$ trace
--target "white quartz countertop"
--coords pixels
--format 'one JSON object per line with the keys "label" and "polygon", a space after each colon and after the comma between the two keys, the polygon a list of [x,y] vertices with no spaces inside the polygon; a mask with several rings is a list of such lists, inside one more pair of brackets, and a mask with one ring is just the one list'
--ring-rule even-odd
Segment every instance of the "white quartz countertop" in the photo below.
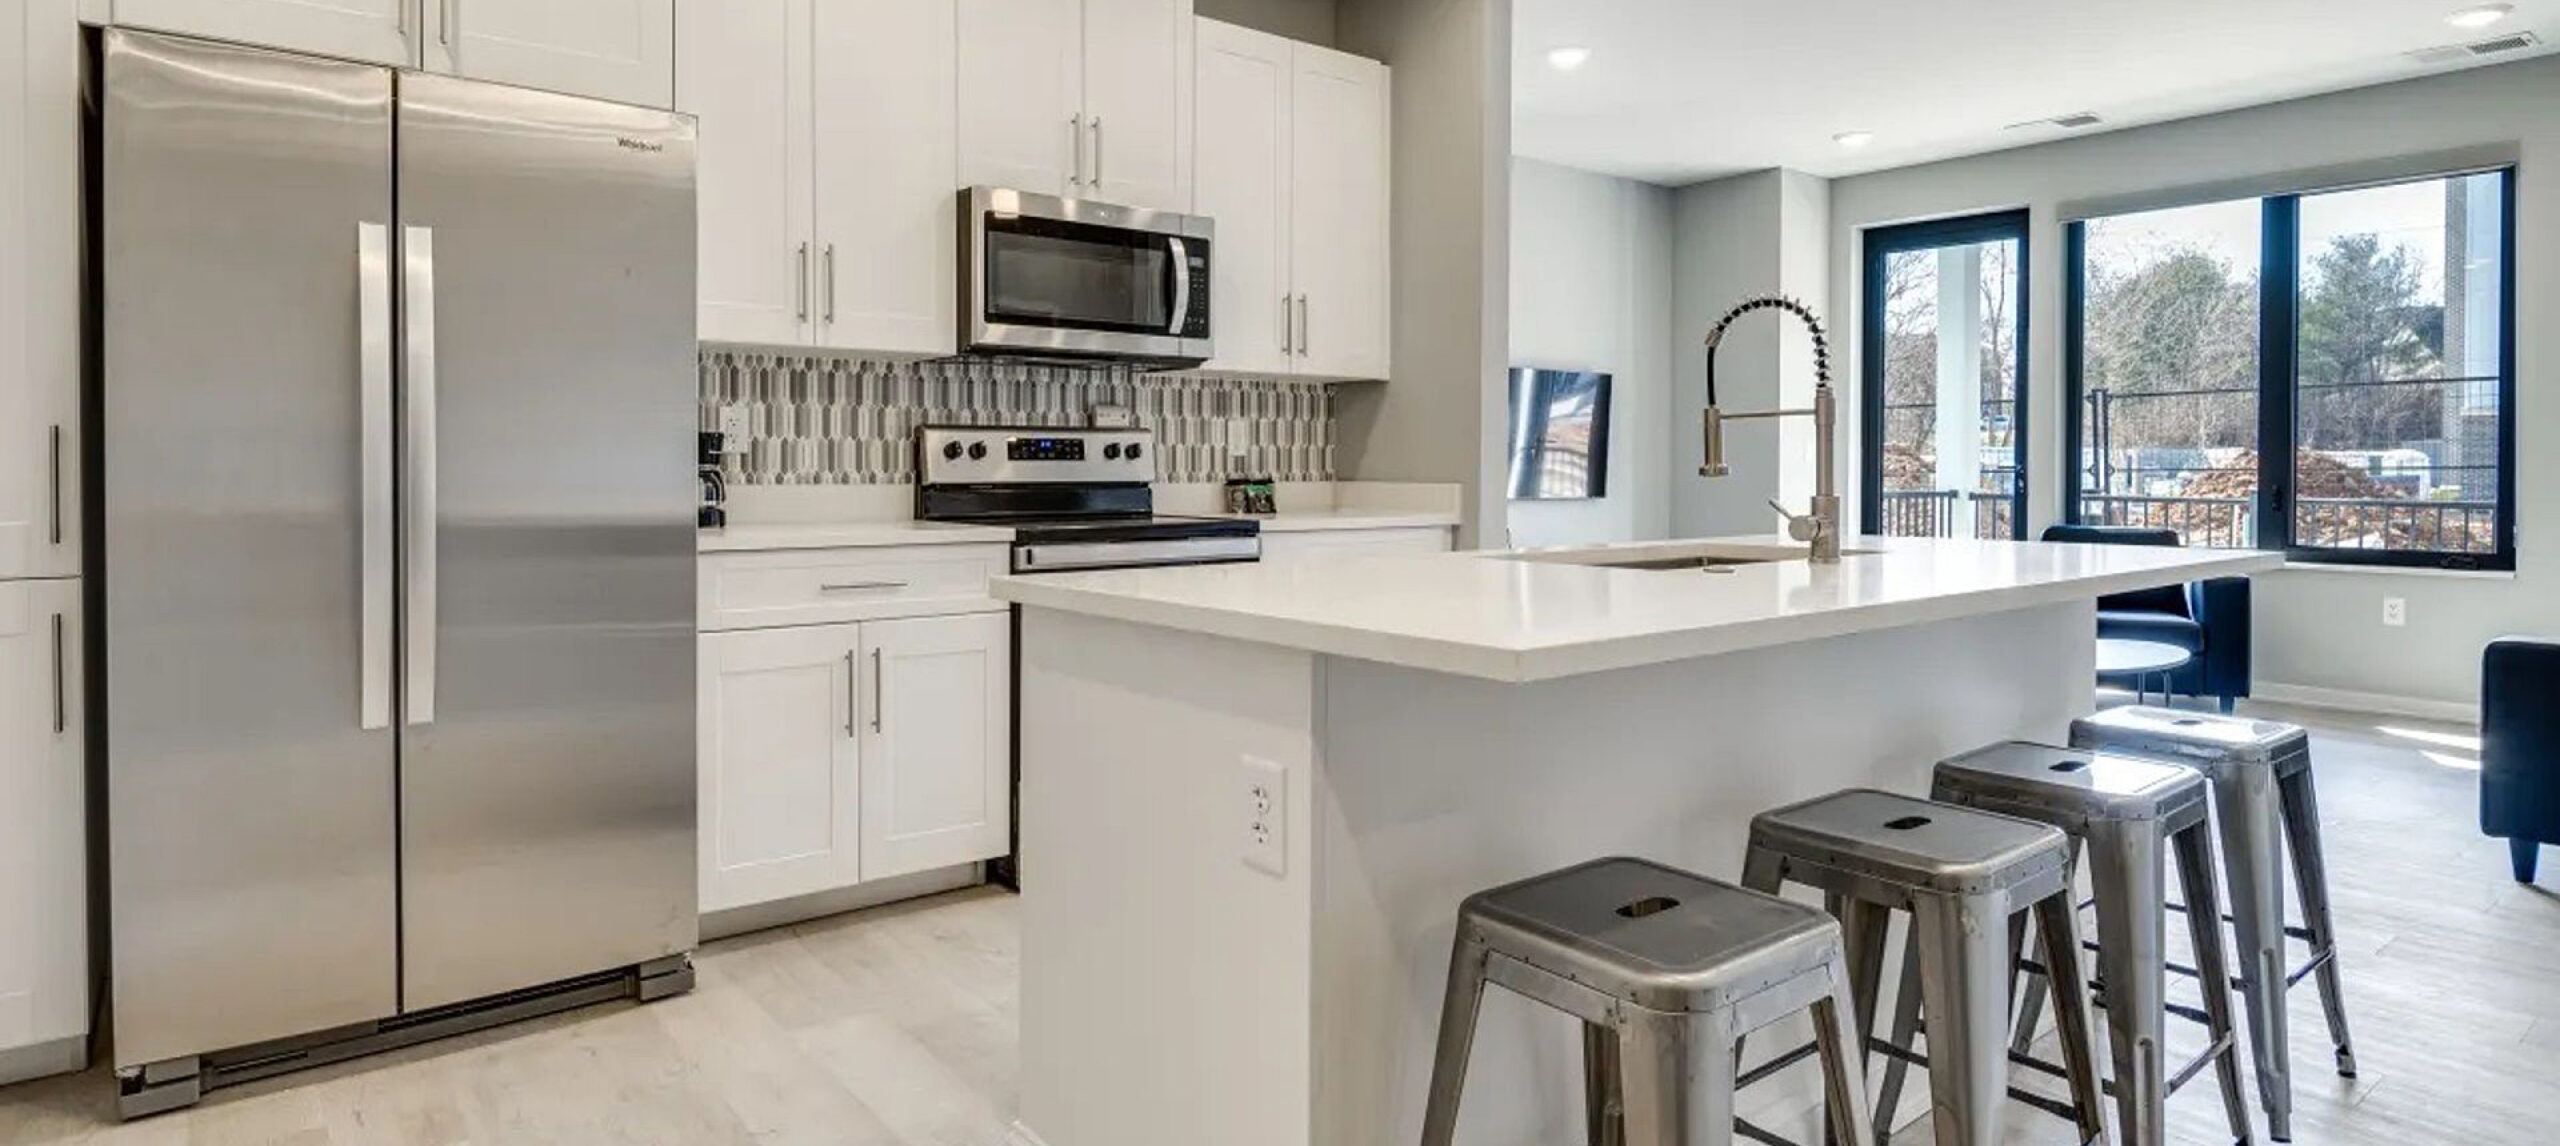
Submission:
{"label": "white quartz countertop", "polygon": [[1442,512],[1346,507],[1329,509],[1284,511],[1274,515],[1219,514],[1215,516],[1257,521],[1263,532],[1274,533],[1412,528],[1448,528],[1458,525],[1457,514]]}
{"label": "white quartz countertop", "polygon": [[[1612,568],[1557,560],[1599,551],[1531,551],[1525,561],[1490,553],[1352,555],[1300,562],[1105,571],[997,579],[994,595],[1017,603],[1492,680],[1522,683],[2097,597],[2117,592],[2278,568],[2283,557],[2272,552],[2016,542],[1858,537],[1838,566],[1816,567],[1800,559],[1732,567],[1729,572]],[[1600,547],[1613,557],[1670,556],[1708,546],[1732,550],[1788,545],[1774,536]]]}
{"label": "white quartz countertop", "polygon": [[[899,520],[796,524],[751,524],[699,531],[697,549],[702,553],[747,551],[976,543],[1011,543],[1015,533],[1010,527]],[[1444,512],[1354,508],[1289,511],[1269,516],[1217,514],[1205,515],[1258,521],[1263,532],[1275,533],[1406,528],[1454,527],[1457,515]]]}

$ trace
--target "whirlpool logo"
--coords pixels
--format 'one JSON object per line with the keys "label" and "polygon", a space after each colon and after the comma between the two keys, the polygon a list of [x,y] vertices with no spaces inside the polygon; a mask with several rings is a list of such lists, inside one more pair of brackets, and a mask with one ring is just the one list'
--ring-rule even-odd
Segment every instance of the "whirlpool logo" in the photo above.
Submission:
{"label": "whirlpool logo", "polygon": [[616,140],[617,146],[625,150],[644,153],[662,153],[667,148],[665,144],[618,136]]}

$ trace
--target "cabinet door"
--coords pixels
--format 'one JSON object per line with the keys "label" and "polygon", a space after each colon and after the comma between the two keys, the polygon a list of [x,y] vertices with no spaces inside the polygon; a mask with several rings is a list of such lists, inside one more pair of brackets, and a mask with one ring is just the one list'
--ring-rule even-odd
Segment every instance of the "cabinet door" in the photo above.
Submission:
{"label": "cabinet door", "polygon": [[817,342],[828,347],[900,354],[949,355],[956,347],[957,171],[954,0],[828,0],[815,6],[813,38],[816,273],[813,302]]}
{"label": "cabinet door", "polygon": [[1386,378],[1389,362],[1389,77],[1384,64],[1300,43],[1294,46],[1291,278],[1301,298],[1299,374],[1350,379]]}
{"label": "cabinet door", "polygon": [[112,19],[121,24],[395,66],[414,66],[419,60],[412,31],[417,5],[438,0],[113,0]]}
{"label": "cabinet door", "polygon": [[859,626],[839,625],[713,634],[700,637],[698,740],[701,909],[712,911],[849,886],[861,879],[861,786],[857,729]]}
{"label": "cabinet door", "polygon": [[1082,0],[959,0],[957,10],[959,182],[962,186],[986,185],[1059,196],[1081,195],[1090,142],[1082,116]]}
{"label": "cabinet door", "polygon": [[1192,76],[1189,59],[1194,21],[1191,0],[1085,0],[1084,107],[1092,145],[1087,177],[1090,196],[1115,204],[1183,212],[1192,210],[1189,152]]}
{"label": "cabinet door", "polygon": [[644,106],[667,107],[672,101],[675,61],[674,0],[425,0],[430,34],[426,40],[426,64],[431,69],[469,77]]}
{"label": "cabinet door", "polygon": [[699,338],[704,341],[782,344],[805,344],[813,334],[810,295],[814,273],[810,0],[680,0],[677,11],[684,50],[677,63],[677,107],[699,119],[697,153]]}
{"label": "cabinet door", "polygon": [[27,0],[21,5],[0,5],[0,578],[73,576],[80,572],[80,368],[79,33],[75,0]]}
{"label": "cabinet door", "polygon": [[1291,44],[1276,36],[1204,19],[1198,23],[1195,112],[1195,200],[1197,212],[1212,218],[1217,228],[1212,250],[1215,356],[1209,369],[1284,375],[1295,367],[1290,351],[1289,223]]}
{"label": "cabinet door", "polygon": [[82,1035],[88,1030],[85,812],[80,684],[81,612],[77,580],[0,583],[0,1059],[9,1051]]}
{"label": "cabinet door", "polygon": [[868,687],[862,775],[864,877],[875,879],[997,857],[1008,852],[1010,833],[1010,615],[995,613],[866,623],[863,627],[863,669]]}

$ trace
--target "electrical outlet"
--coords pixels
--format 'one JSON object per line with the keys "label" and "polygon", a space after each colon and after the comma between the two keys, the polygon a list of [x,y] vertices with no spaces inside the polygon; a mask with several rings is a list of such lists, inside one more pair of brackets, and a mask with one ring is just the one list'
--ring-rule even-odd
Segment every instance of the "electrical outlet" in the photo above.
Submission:
{"label": "electrical outlet", "polygon": [[737,448],[748,432],[748,413],[744,405],[725,405],[720,408],[718,416],[719,430],[729,441],[731,448]]}
{"label": "electrical outlet", "polygon": [[1276,877],[1286,874],[1287,804],[1286,770],[1279,763],[1247,755],[1242,760],[1242,768],[1245,829],[1242,841],[1242,859],[1247,866]]}
{"label": "electrical outlet", "polygon": [[2389,627],[2404,627],[2407,622],[2406,599],[2399,597],[2385,597],[2382,603],[2382,623]]}
{"label": "electrical outlet", "polygon": [[1227,450],[1231,456],[1239,458],[1246,456],[1249,450],[1251,433],[1249,424],[1244,418],[1228,418],[1225,422],[1225,435]]}

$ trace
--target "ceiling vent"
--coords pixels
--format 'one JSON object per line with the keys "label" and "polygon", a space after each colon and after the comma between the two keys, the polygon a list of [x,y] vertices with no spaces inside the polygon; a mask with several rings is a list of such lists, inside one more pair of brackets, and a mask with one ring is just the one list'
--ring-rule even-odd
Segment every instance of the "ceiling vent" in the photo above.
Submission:
{"label": "ceiling vent", "polygon": [[2073,130],[2094,126],[2104,121],[2094,112],[2082,111],[2054,117],[2024,121],[2007,125],[2005,130],[2048,127],[2057,127],[2068,130]]}
{"label": "ceiling vent", "polygon": [[2437,46],[2407,53],[2408,57],[2419,64],[2432,66],[2516,52],[2540,46],[2543,42],[2532,32],[2520,32],[2513,34],[2465,44]]}

